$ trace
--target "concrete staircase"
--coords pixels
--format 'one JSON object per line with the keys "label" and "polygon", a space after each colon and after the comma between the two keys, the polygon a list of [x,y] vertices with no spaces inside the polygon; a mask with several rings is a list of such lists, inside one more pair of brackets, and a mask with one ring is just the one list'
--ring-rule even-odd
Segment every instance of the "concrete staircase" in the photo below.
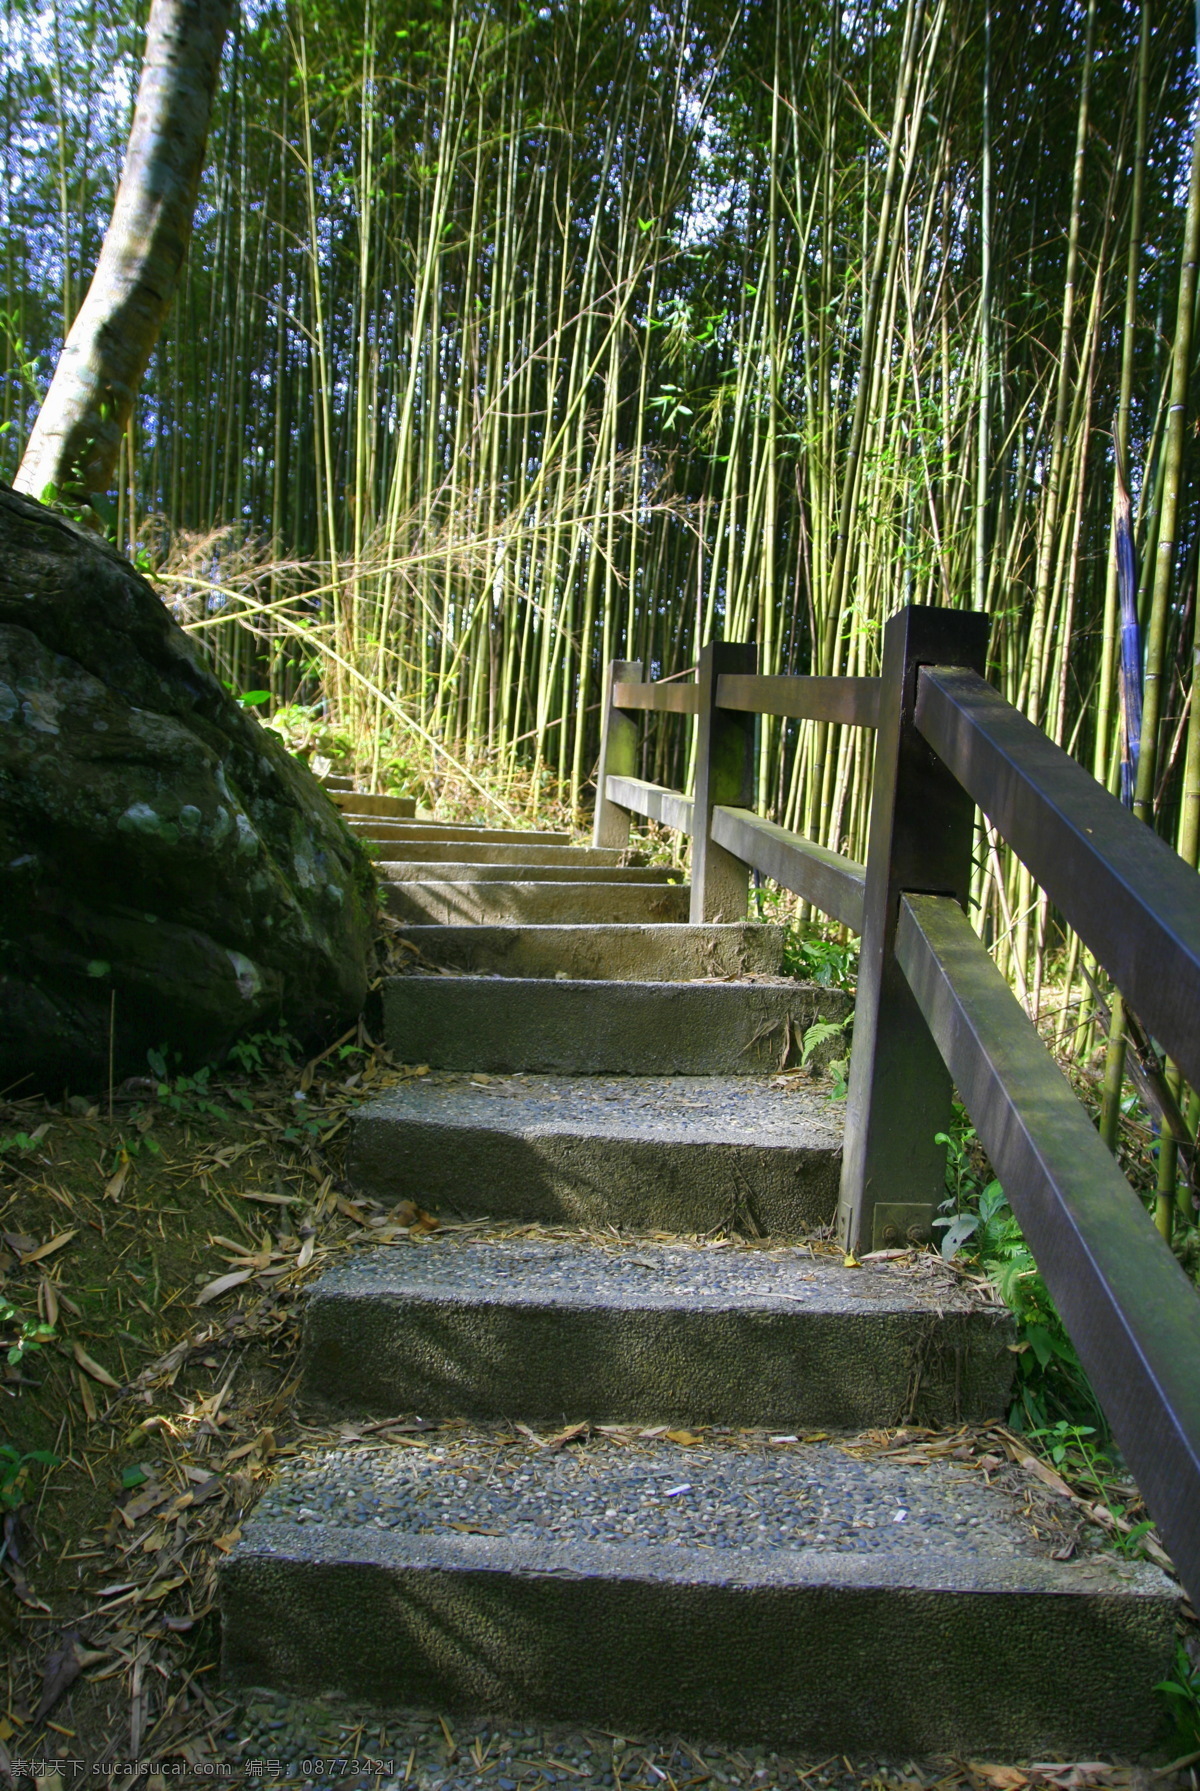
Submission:
{"label": "concrete staircase", "polygon": [[[363,807],[355,795],[346,818],[383,849],[384,891],[426,970],[387,983],[383,1022],[393,1054],[431,1069],[367,1104],[354,1120],[348,1174],[375,1201],[414,1200],[446,1221],[432,1237],[393,1229],[317,1281],[308,1301],[301,1366],[303,1394],[315,1414],[351,1420],[347,1444],[288,1460],[223,1568],[224,1670],[232,1682],[353,1693],[382,1702],[735,1739],[837,1752],[1085,1753],[1150,1745],[1159,1723],[1150,1689],[1171,1659],[1176,1590],[1153,1566],[1070,1546],[1019,1474],[980,1468],[962,1438],[928,1449],[920,1429],[887,1446],[885,1428],[983,1423],[1004,1413],[1014,1364],[1010,1323],[933,1257],[905,1254],[845,1264],[828,1243],[840,1158],[840,1112],[821,1089],[782,1072],[815,1020],[844,1018],[847,998],[780,977],[781,935],[772,927],[672,924],[648,908],[681,890],[560,838],[447,828]],[[373,1446],[360,1429],[409,1414],[396,1446]],[[462,1423],[422,1433],[412,1414]]]}

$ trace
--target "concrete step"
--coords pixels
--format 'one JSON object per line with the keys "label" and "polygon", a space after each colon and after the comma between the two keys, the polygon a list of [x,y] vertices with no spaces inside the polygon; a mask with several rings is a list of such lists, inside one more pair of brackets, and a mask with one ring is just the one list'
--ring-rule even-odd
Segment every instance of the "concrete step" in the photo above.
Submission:
{"label": "concrete step", "polygon": [[351,789],[340,789],[332,792],[335,801],[343,811],[351,811],[354,815],[385,817],[401,819],[414,817],[416,813],[416,798],[362,792]]}
{"label": "concrete step", "polygon": [[[622,868],[622,853],[616,848],[598,848],[551,844],[529,844],[524,841],[498,842],[458,838],[447,840],[378,838],[373,834],[360,834],[366,843],[377,846],[386,862],[424,861],[428,863],[515,865],[572,867],[574,874],[580,875],[598,868],[611,869]],[[681,879],[683,874],[668,867],[650,867],[658,874],[665,872]]]}
{"label": "concrete step", "polygon": [[937,1426],[999,1419],[1007,1408],[1015,1364],[1015,1326],[1005,1310],[965,1295],[950,1268],[930,1256],[851,1268],[802,1246],[744,1247],[547,1240],[462,1240],[449,1236],[356,1254],[317,1281],[306,1300],[301,1395],[330,1413],[381,1416],[415,1408],[425,1416],[505,1417],[561,1423],[564,1413],[596,1422],[742,1425],[795,1430],[885,1427],[911,1422]]}
{"label": "concrete step", "polygon": [[379,1200],[410,1198],[435,1211],[571,1223],[588,1227],[704,1234],[721,1228],[796,1237],[828,1224],[835,1214],[841,1158],[842,1108],[814,1092],[786,1092],[744,1076],[520,1076],[484,1082],[436,1071],[381,1095],[359,1109],[352,1121],[347,1172],[355,1188]]}
{"label": "concrete step", "polygon": [[570,846],[572,837],[568,833],[538,832],[515,829],[493,829],[427,819],[404,821],[383,820],[355,811],[343,810],[343,815],[351,831],[378,841],[457,840],[480,844],[526,844],[534,846]]}
{"label": "concrete step", "polygon": [[404,935],[429,963],[468,973],[537,978],[678,981],[712,977],[779,974],[782,965],[783,929],[763,923],[664,925],[411,926]]}
{"label": "concrete step", "polygon": [[439,859],[435,858],[393,859],[390,855],[391,841],[378,848],[385,855],[377,862],[380,875],[392,882],[424,882],[438,880],[461,882],[580,882],[638,884],[665,887],[681,881],[682,873],[666,867],[626,866],[610,863],[530,862],[528,853],[518,859],[496,862],[471,858]]}
{"label": "concrete step", "polygon": [[[404,1061],[457,1070],[561,1072],[584,1075],[760,1075],[800,1060],[800,1042],[815,1021],[842,1021],[851,1011],[850,997],[842,991],[794,982],[637,982],[407,975],[389,978],[383,985],[384,1034],[389,1048]],[[846,1053],[844,1037],[840,1034],[816,1050],[814,1066]]]}
{"label": "concrete step", "polygon": [[591,880],[565,883],[541,880],[491,883],[448,881],[438,878],[419,883],[383,883],[379,897],[387,913],[405,923],[450,925],[563,923],[591,925],[642,923],[682,923],[688,920],[690,893],[688,885],[641,884]]}
{"label": "concrete step", "polygon": [[336,797],[337,793],[354,791],[354,781],[351,777],[333,774],[328,774],[320,780],[324,788]]}
{"label": "concrete step", "polygon": [[440,1431],[402,1447],[343,1446],[285,1460],[220,1570],[224,1674],[233,1684],[343,1693],[437,1712],[488,1711],[526,1722],[567,1720],[632,1736],[659,1730],[837,1755],[1096,1758],[1098,1749],[1138,1756],[1159,1742],[1162,1718],[1151,1688],[1170,1669],[1178,1591],[1156,1567],[1081,1548],[1070,1561],[1052,1558],[1061,1533],[972,1466],[945,1460],[858,1459],[832,1442],[773,1446],[730,1436],[681,1449],[663,1435],[544,1448],[506,1434]]}

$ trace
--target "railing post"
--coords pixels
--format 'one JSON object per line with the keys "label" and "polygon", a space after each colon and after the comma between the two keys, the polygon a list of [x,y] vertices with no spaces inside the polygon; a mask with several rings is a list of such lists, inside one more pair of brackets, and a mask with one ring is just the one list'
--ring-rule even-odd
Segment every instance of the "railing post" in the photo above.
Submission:
{"label": "railing post", "polygon": [[723,674],[753,674],[757,668],[757,649],[751,644],[712,642],[701,651],[697,674],[699,702],[691,867],[690,923],[745,920],[748,903],[749,867],[710,838],[711,816],[714,805],[755,808],[757,716],[747,712],[722,710],[716,706],[717,679]]}
{"label": "railing post", "polygon": [[838,1220],[839,1237],[847,1250],[870,1250],[932,1238],[931,1222],[944,1195],[945,1155],[934,1134],[947,1129],[951,1114],[951,1080],[894,953],[901,892],[951,895],[966,909],[969,894],[974,804],[916,730],[914,718],[918,672],[922,665],[954,666],[984,673],[990,620],[981,613],[911,605],[889,619],[884,634],[880,713],[876,742],[865,897]]}
{"label": "railing post", "polygon": [[629,811],[609,801],[605,792],[608,775],[633,776],[637,775],[638,721],[636,713],[615,708],[611,702],[614,682],[642,682],[642,662],[613,660],[609,663],[605,678],[593,835],[593,846],[625,848],[629,844],[631,819]]}

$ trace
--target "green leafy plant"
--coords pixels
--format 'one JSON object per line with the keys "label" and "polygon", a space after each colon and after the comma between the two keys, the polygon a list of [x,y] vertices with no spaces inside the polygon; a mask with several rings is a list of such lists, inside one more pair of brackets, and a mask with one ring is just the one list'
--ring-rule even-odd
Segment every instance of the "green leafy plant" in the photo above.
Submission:
{"label": "green leafy plant", "polygon": [[1098,1434],[1107,1439],[1108,1427],[1081,1364],[1002,1187],[992,1174],[964,1108],[956,1102],[950,1130],[936,1135],[946,1150],[946,1197],[934,1225],[943,1231],[942,1254],[948,1260],[962,1259],[987,1275],[1016,1319],[1018,1371],[1010,1422],[1024,1432],[1044,1431],[1058,1421],[1095,1425]]}
{"label": "green leafy plant", "polygon": [[1181,1641],[1177,1646],[1171,1675],[1154,1687],[1165,1704],[1175,1726],[1174,1744],[1181,1754],[1191,1753],[1200,1747],[1200,1665],[1194,1662]]}
{"label": "green leafy plant", "polygon": [[[817,1021],[807,1028],[803,1036],[802,1047],[801,1067],[806,1067],[818,1047],[832,1039],[847,1033],[853,1023],[853,1012],[840,1021]],[[826,1068],[835,1085],[831,1099],[840,1099],[846,1096],[849,1061],[848,1050],[846,1056],[829,1062]]]}
{"label": "green leafy plant", "polygon": [[285,1028],[278,1031],[263,1031],[239,1040],[229,1047],[226,1058],[245,1074],[266,1073],[269,1069],[293,1067],[300,1049],[298,1042]]}
{"label": "green leafy plant", "polygon": [[0,1510],[7,1511],[15,1510],[23,1501],[30,1470],[32,1466],[58,1467],[61,1459],[50,1451],[44,1450],[20,1452],[12,1444],[0,1444]]}
{"label": "green leafy plant", "polygon": [[4,1296],[0,1294],[0,1329],[8,1331],[9,1335],[0,1339],[0,1348],[4,1348],[7,1362],[13,1366],[18,1365],[28,1353],[38,1349],[54,1338],[55,1332],[52,1326],[36,1319],[21,1316],[17,1308]]}
{"label": "green leafy plant", "polygon": [[0,1156],[12,1154],[26,1154],[35,1150],[38,1141],[36,1136],[21,1131],[14,1133],[0,1136]]}
{"label": "green leafy plant", "polygon": [[858,942],[831,938],[812,931],[805,932],[794,925],[788,928],[784,944],[784,972],[825,987],[840,988],[852,993],[856,984],[858,953]]}
{"label": "green leafy plant", "polygon": [[211,1097],[209,1086],[211,1070],[208,1066],[202,1066],[190,1075],[169,1075],[166,1046],[147,1051],[147,1061],[156,1078],[155,1097],[159,1104],[182,1118],[203,1115],[225,1118],[225,1109]]}

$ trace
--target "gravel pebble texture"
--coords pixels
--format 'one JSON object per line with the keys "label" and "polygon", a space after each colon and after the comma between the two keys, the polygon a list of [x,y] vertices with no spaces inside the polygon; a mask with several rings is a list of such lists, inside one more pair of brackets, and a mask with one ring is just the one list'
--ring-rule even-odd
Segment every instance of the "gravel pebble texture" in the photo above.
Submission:
{"label": "gravel pebble texture", "polygon": [[[738,1075],[644,1076],[434,1073],[365,1104],[353,1119],[348,1162],[350,1181],[376,1198],[411,1198],[432,1209],[623,1229],[703,1233],[721,1227],[794,1237],[829,1224],[835,1211],[841,1152],[841,1109],[812,1086],[785,1094],[764,1078]],[[712,985],[672,985],[709,992]],[[439,979],[442,989],[459,986],[453,979]]]}
{"label": "gravel pebble texture", "polygon": [[541,1448],[500,1430],[383,1449],[349,1442],[286,1464],[222,1569],[225,1674],[236,1684],[277,1683],[306,1694],[329,1688],[436,1709],[504,1712],[531,1720],[725,1737],[756,1736],[774,1747],[946,1751],[1152,1745],[1159,1721],[1145,1691],[1166,1669],[1173,1645],[1176,1590],[1155,1567],[1082,1551],[1066,1562],[1015,1501],[964,1463],[865,1457],[825,1440],[740,1445],[736,1435],[656,1434],[544,1439]]}
{"label": "gravel pebble texture", "polygon": [[676,1308],[681,1301],[701,1301],[705,1306],[792,1312],[797,1304],[826,1313],[890,1310],[967,1313],[980,1307],[958,1278],[934,1257],[911,1255],[852,1268],[799,1244],[757,1249],[688,1243],[575,1241],[522,1238],[498,1241],[433,1235],[397,1248],[357,1253],[322,1276],[315,1291],[320,1295],[394,1294],[516,1304]]}
{"label": "gravel pebble texture", "polygon": [[498,1128],[523,1134],[582,1133],[595,1136],[686,1144],[745,1142],[779,1150],[841,1147],[841,1108],[831,1105],[826,1090],[800,1088],[784,1094],[770,1079],[727,1075],[636,1076],[513,1074],[478,1082],[465,1072],[437,1072],[395,1088],[358,1112],[356,1123],[394,1118],[446,1125]]}
{"label": "gravel pebble texture", "polygon": [[682,1549],[823,1551],[913,1556],[1045,1559],[1049,1549],[1011,1501],[987,1486],[979,1472],[939,1463],[916,1467],[856,1458],[822,1442],[751,1453],[737,1447],[679,1445],[653,1438],[635,1447],[592,1443],[532,1454],[526,1445],[485,1443],[445,1450],[332,1449],[311,1460],[291,1463],[257,1507],[246,1537],[259,1525],[369,1526],[421,1535],[477,1533],[541,1540],[660,1544]]}

